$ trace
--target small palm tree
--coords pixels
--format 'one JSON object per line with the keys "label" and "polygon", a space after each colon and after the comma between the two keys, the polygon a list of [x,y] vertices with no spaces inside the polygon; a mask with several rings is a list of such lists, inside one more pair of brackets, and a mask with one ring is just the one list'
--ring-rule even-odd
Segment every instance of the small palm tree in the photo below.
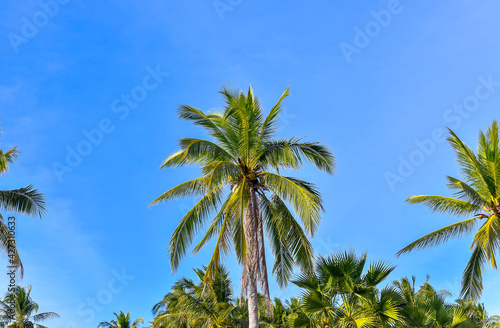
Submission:
{"label": "small palm tree", "polygon": [[320,256],[316,263],[316,268],[313,273],[303,272],[293,283],[303,289],[301,301],[301,308],[303,312],[290,317],[290,327],[355,327],[359,328],[368,327],[389,327],[400,321],[401,317],[397,304],[394,300],[394,290],[388,287],[378,291],[377,286],[384,281],[395,268],[387,263],[381,261],[373,262],[367,267],[367,255],[357,256],[353,250],[348,252],[341,252],[325,258]]}
{"label": "small palm tree", "polygon": [[194,270],[198,278],[198,282],[185,278],[176,281],[170,292],[165,295],[162,301],[158,302],[153,308],[153,313],[155,317],[152,324],[156,328],[170,328],[179,327],[183,328],[206,327],[242,327],[248,319],[246,311],[241,317],[242,313],[235,303],[229,272],[224,267],[220,267],[216,273],[212,284],[208,287],[203,283],[206,273],[206,268]]}
{"label": "small palm tree", "polygon": [[415,287],[416,280],[414,276],[411,281],[407,277],[393,283],[393,286],[400,296],[399,300],[395,299],[398,303],[403,320],[395,324],[393,328],[464,328],[481,328],[494,327],[495,317],[488,318],[483,305],[478,305],[471,301],[466,301],[460,300],[455,303],[449,303],[445,300],[451,295],[446,291],[437,291],[430,285],[428,277],[426,282],[417,290]]}
{"label": "small palm tree", "polygon": [[[26,187],[12,190],[0,190],[0,211],[4,211],[42,217],[46,211],[44,195],[40,193],[31,185]],[[20,270],[20,276],[22,277],[24,272],[21,260],[17,251],[15,240],[9,230],[9,227],[13,228],[11,220],[7,223],[0,212],[0,250],[8,254],[10,264],[14,267]],[[4,174],[9,169],[9,165],[17,161],[19,152],[18,147],[13,147],[6,151],[0,150],[0,174]],[[0,128],[0,137],[2,132]]]}
{"label": "small palm tree", "polygon": [[239,262],[243,267],[242,280],[243,284],[242,293],[248,292],[249,328],[258,328],[258,286],[260,282],[261,291],[269,300],[269,289],[264,237],[266,231],[270,247],[275,257],[273,271],[280,286],[285,286],[290,279],[294,265],[309,271],[313,261],[313,249],[307,237],[315,234],[321,221],[322,201],[319,193],[313,184],[296,178],[282,175],[282,170],[300,168],[305,160],[312,163],[319,169],[332,174],[335,165],[334,158],[328,148],[316,142],[305,142],[297,138],[277,140],[273,138],[276,131],[277,118],[282,109],[282,102],[289,94],[287,89],[265,117],[258,101],[250,87],[248,93],[228,91],[225,87],[221,92],[225,99],[226,105],[220,113],[207,114],[196,108],[184,105],[179,108],[179,117],[205,128],[214,141],[195,138],[182,138],[178,141],[181,149],[165,159],[160,168],[177,167],[187,165],[201,165],[202,176],[174,187],[153,201],[152,205],[187,196],[201,196],[200,200],[181,220],[170,239],[169,250],[172,269],[176,270],[196,234],[205,226],[209,217],[214,214],[213,219],[205,235],[194,249],[195,254],[212,239],[216,238],[215,249],[207,267],[206,283],[210,283],[223,257],[228,255],[233,247]]}
{"label": "small palm tree", "polygon": [[138,328],[140,324],[144,322],[144,321],[143,317],[138,319],[131,323],[130,312],[126,314],[121,311],[120,310],[120,314],[114,313],[116,319],[117,320],[113,319],[109,321],[101,322],[98,327],[101,328]]}
{"label": "small palm tree", "polygon": [[428,207],[434,212],[439,212],[466,218],[466,219],[437,230],[420,238],[399,251],[398,255],[416,250],[435,246],[443,243],[453,238],[475,233],[471,246],[472,254],[463,274],[461,296],[467,299],[478,300],[482,293],[483,287],[482,276],[485,264],[489,262],[493,269],[497,269],[496,253],[500,250],[500,152],[498,123],[496,119],[489,128],[486,134],[481,131],[479,135],[479,144],[477,154],[463,142],[452,130],[448,139],[455,151],[463,177],[461,180],[448,176],[448,187],[454,192],[452,197],[429,195],[410,196],[407,201],[411,204],[423,204]]}
{"label": "small palm tree", "polygon": [[38,313],[39,309],[39,305],[33,301],[30,295],[31,291],[31,286],[24,287],[16,286],[11,293],[8,293],[0,303],[1,314],[1,323],[7,328],[47,328],[39,323],[46,320],[59,317],[58,313],[50,312]]}
{"label": "small palm tree", "polygon": [[284,303],[278,298],[276,297],[273,303],[272,312],[268,313],[261,314],[260,326],[264,328],[288,328],[288,323],[287,325],[289,315],[292,313],[290,307],[290,302],[288,301]]}

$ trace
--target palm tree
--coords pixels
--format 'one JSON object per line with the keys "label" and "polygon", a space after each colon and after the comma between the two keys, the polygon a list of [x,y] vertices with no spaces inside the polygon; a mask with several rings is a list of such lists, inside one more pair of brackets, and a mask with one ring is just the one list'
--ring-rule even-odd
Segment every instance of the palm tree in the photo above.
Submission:
{"label": "palm tree", "polygon": [[126,314],[121,311],[120,312],[119,314],[115,313],[114,314],[116,318],[109,321],[101,322],[98,327],[101,328],[107,327],[108,328],[138,328],[140,324],[144,322],[143,318],[136,319],[132,324],[130,316],[130,311]]}
{"label": "palm tree", "polygon": [[264,236],[265,231],[275,258],[273,272],[280,286],[285,286],[290,279],[294,264],[305,270],[312,266],[313,250],[306,234],[313,236],[321,222],[322,200],[318,191],[312,183],[280,174],[287,169],[299,169],[305,160],[312,163],[319,169],[332,174],[335,164],[334,157],[326,146],[316,142],[305,142],[297,138],[274,140],[277,118],[282,109],[282,102],[289,94],[287,88],[265,118],[259,103],[250,86],[247,94],[223,88],[221,92],[225,99],[225,108],[219,113],[206,114],[198,109],[183,104],[179,110],[179,117],[205,128],[213,141],[195,138],[183,138],[179,140],[180,150],[167,157],[160,168],[177,167],[187,165],[200,165],[202,176],[179,185],[169,190],[153,201],[151,205],[186,196],[202,196],[198,203],[181,219],[170,240],[169,249],[172,271],[176,270],[196,234],[206,225],[208,218],[214,214],[206,233],[192,252],[196,253],[212,239],[216,238],[215,248],[207,268],[206,283],[210,283],[223,258],[234,248],[239,263],[243,266],[242,281],[242,294],[248,292],[249,328],[258,328],[258,283],[263,294],[269,299],[269,291]]}
{"label": "palm tree", "polygon": [[266,328],[288,328],[288,318],[292,312],[291,307],[291,303],[287,300],[284,304],[277,296],[274,300],[272,310],[270,313],[261,313],[260,326]]}
{"label": "palm tree", "polygon": [[435,246],[443,243],[453,238],[471,234],[475,231],[471,248],[472,252],[470,259],[463,273],[461,297],[477,301],[481,296],[483,288],[482,275],[485,264],[489,262],[493,269],[497,269],[496,253],[499,249],[500,243],[500,153],[498,123],[496,119],[489,128],[486,134],[481,131],[479,135],[479,146],[476,154],[451,130],[448,140],[454,149],[463,176],[462,180],[447,176],[448,186],[454,193],[452,197],[429,195],[410,196],[407,200],[410,204],[423,204],[435,212],[445,213],[466,219],[437,230],[415,241],[399,251],[398,255],[416,250]]}
{"label": "palm tree", "polygon": [[165,295],[162,301],[158,302],[153,308],[153,313],[155,317],[153,321],[153,327],[158,328],[162,328],[179,327],[183,328],[206,327],[245,327],[245,324],[248,320],[248,313],[240,306],[235,302],[229,272],[221,265],[216,273],[212,284],[209,286],[204,285],[204,279],[206,275],[206,268],[194,270],[199,280],[196,284],[193,280],[184,277],[175,282],[170,292]]}
{"label": "palm tree", "polygon": [[394,299],[395,291],[391,288],[377,289],[378,285],[384,281],[395,268],[387,263],[380,261],[370,263],[367,269],[367,254],[359,256],[353,251],[337,253],[325,258],[320,256],[316,262],[315,272],[303,272],[293,283],[303,289],[301,300],[301,309],[304,313],[297,313],[289,318],[290,327],[354,327],[358,328],[369,327],[390,327],[401,320],[398,306]]}
{"label": "palm tree", "polygon": [[3,326],[1,327],[12,328],[47,328],[39,323],[48,319],[56,318],[60,317],[57,313],[51,312],[38,313],[39,309],[39,305],[31,299],[30,292],[31,294],[31,286],[23,287],[17,286],[9,293],[8,293],[0,303],[0,307],[2,315],[0,321]]}
{"label": "palm tree", "polygon": [[[46,211],[45,204],[45,197],[35,189],[32,184],[26,187],[12,190],[0,190],[0,211],[12,212],[34,216],[38,216],[41,218]],[[4,252],[8,255],[10,264],[15,268],[20,270],[20,275],[22,279],[24,271],[16,246],[16,243],[11,232],[14,228],[15,223],[9,220],[7,223],[0,212],[0,251]],[[9,169],[9,165],[15,162],[19,159],[18,154],[20,153],[17,147],[13,147],[6,151],[0,150],[0,174],[4,174]],[[2,132],[0,128],[0,137]]]}
{"label": "palm tree", "polygon": [[488,328],[496,327],[496,317],[488,317],[483,305],[468,301],[459,300],[453,304],[446,301],[450,294],[448,291],[437,291],[430,285],[428,277],[425,283],[416,291],[415,284],[416,280],[413,276],[411,282],[407,277],[393,283],[394,287],[400,296],[399,305],[403,320],[395,324],[394,328],[476,328]]}
{"label": "palm tree", "polygon": [[477,304],[470,300],[458,300],[457,302],[458,306],[462,309],[469,319],[474,322],[480,327],[487,328],[495,328],[500,327],[500,316],[489,316],[485,308],[484,304]]}

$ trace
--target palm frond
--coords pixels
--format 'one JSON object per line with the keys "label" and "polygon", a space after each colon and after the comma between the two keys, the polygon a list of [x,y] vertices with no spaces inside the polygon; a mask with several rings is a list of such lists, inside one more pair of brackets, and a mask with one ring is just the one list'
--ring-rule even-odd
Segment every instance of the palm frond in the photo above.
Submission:
{"label": "palm frond", "polygon": [[497,269],[496,254],[499,248],[500,232],[500,221],[498,215],[493,215],[490,217],[486,221],[476,233],[474,239],[475,244],[480,247],[484,250],[488,260],[492,265],[493,269]]}
{"label": "palm frond", "polygon": [[483,284],[482,271],[487,260],[486,253],[483,248],[479,246],[475,246],[469,261],[464,271],[462,281],[462,290],[460,296],[465,298],[477,301],[481,296],[483,288]]}
{"label": "palm frond", "polygon": [[473,188],[466,183],[462,181],[449,176],[447,177],[448,183],[448,187],[458,191],[454,194],[461,199],[472,204],[483,208],[489,206],[488,200],[486,199]]}
{"label": "palm frond", "polygon": [[422,249],[431,247],[439,245],[447,241],[451,238],[459,237],[471,233],[476,227],[477,223],[480,219],[476,217],[471,219],[464,220],[453,224],[437,230],[422,237],[413,242],[398,252],[397,255],[399,256],[402,254],[410,252],[414,250]]}
{"label": "palm frond", "polygon": [[35,315],[31,317],[34,322],[44,321],[50,319],[57,318],[61,317],[56,313],[54,312],[43,312],[45,313],[40,313]]}
{"label": "palm frond", "polygon": [[15,162],[19,159],[18,155],[20,152],[17,147],[17,146],[10,148],[8,151],[4,152],[4,151],[0,149],[0,174],[2,174],[6,172],[9,168],[9,164],[11,164]]}
{"label": "palm frond", "polygon": [[12,212],[34,216],[38,216],[41,218],[46,212],[45,196],[36,190],[33,185],[26,186],[28,187],[12,190],[0,190],[0,209]]}
{"label": "palm frond", "polygon": [[449,130],[451,135],[448,140],[454,149],[457,157],[457,160],[462,169],[463,174],[471,180],[473,186],[479,190],[481,194],[488,194],[492,198],[496,198],[496,186],[494,185],[494,181],[491,175],[484,166],[478,159],[472,150],[451,130]]}
{"label": "palm frond", "polygon": [[320,214],[323,208],[322,205],[322,200],[318,192],[312,184],[290,177],[286,177],[276,174],[268,172],[261,173],[264,187],[270,190],[284,200],[291,204],[296,214],[302,221],[306,230],[310,235],[314,235],[321,219]]}
{"label": "palm frond", "polygon": [[216,186],[198,201],[194,206],[181,220],[178,226],[175,230],[170,240],[169,245],[170,261],[173,271],[176,270],[182,257],[185,255],[187,249],[191,243],[194,236],[201,228],[205,222],[205,220],[212,211],[216,209],[221,202],[221,198],[223,191],[221,186]]}
{"label": "palm frond", "polygon": [[276,126],[277,122],[276,120],[277,116],[281,113],[283,100],[290,95],[289,91],[290,87],[287,87],[275,105],[271,109],[269,113],[263,123],[262,126],[259,137],[259,142],[266,141],[271,138],[274,134],[276,130]]}
{"label": "palm frond", "polygon": [[193,138],[183,138],[179,140],[180,149],[169,156],[164,160],[159,169],[165,168],[176,167],[195,164],[200,165],[204,165],[214,161],[232,161],[234,160],[230,154],[226,150],[214,143],[206,140]]}
{"label": "palm frond", "polygon": [[297,138],[276,140],[265,142],[261,152],[254,161],[264,167],[270,166],[274,168],[286,168],[297,169],[302,165],[303,161],[307,161],[315,165],[320,170],[333,174],[336,165],[335,158],[329,149],[325,146],[316,142],[301,142],[301,140]]}
{"label": "palm frond", "polygon": [[418,195],[409,197],[406,201],[413,205],[414,204],[423,204],[429,208],[432,212],[445,213],[458,216],[466,216],[483,211],[482,207],[465,201],[449,197],[442,196],[428,195]]}

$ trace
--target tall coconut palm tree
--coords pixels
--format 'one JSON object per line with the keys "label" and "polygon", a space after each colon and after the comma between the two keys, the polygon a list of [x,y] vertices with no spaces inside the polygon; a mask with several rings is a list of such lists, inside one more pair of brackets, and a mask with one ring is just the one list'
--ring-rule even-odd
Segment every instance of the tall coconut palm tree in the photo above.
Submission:
{"label": "tall coconut palm tree", "polygon": [[[12,212],[16,213],[42,217],[46,211],[45,204],[45,197],[31,185],[28,186],[23,188],[8,190],[0,190],[0,211]],[[0,251],[4,252],[8,255],[10,264],[15,268],[20,270],[20,277],[22,278],[24,270],[17,249],[15,240],[12,233],[15,223],[9,220],[7,223],[0,212]],[[12,147],[6,151],[0,150],[0,175],[8,171],[9,165],[14,163],[19,159],[18,154],[20,153],[17,147]],[[0,137],[2,132],[0,127]]]}
{"label": "tall coconut palm tree", "polygon": [[471,248],[472,254],[463,274],[461,296],[467,299],[478,300],[482,293],[483,287],[482,276],[485,265],[489,262],[493,269],[497,269],[496,255],[500,247],[500,153],[498,124],[495,120],[486,133],[480,132],[477,154],[469,147],[451,130],[448,140],[454,149],[463,178],[459,179],[448,176],[448,187],[454,192],[452,197],[429,195],[418,195],[409,197],[407,201],[411,204],[422,204],[430,208],[432,212],[446,213],[458,217],[465,217],[466,219],[437,230],[420,238],[399,251],[398,255],[416,250],[435,246],[443,243],[453,238],[471,234],[475,232]]}
{"label": "tall coconut palm tree", "polygon": [[280,286],[285,286],[290,279],[294,264],[305,270],[312,266],[313,249],[306,235],[312,236],[317,231],[321,218],[322,200],[318,191],[313,184],[296,178],[283,175],[283,170],[300,168],[304,161],[310,162],[323,172],[332,173],[335,165],[334,157],[327,147],[317,142],[306,142],[296,138],[274,140],[278,116],[282,109],[283,100],[289,95],[288,88],[265,117],[259,102],[250,87],[247,94],[223,88],[221,92],[226,102],[222,112],[207,114],[196,108],[184,105],[179,108],[179,117],[205,128],[211,137],[212,141],[196,138],[180,138],[179,143],[180,149],[165,159],[160,168],[177,167],[187,165],[201,166],[202,176],[179,185],[169,190],[153,201],[152,205],[187,196],[201,196],[201,198],[181,220],[170,239],[169,250],[172,269],[176,270],[196,234],[206,225],[208,218],[213,218],[203,238],[192,252],[196,253],[212,239],[216,238],[215,249],[207,267],[206,283],[210,283],[222,260],[234,248],[239,263],[243,266],[242,291],[248,294],[249,328],[258,328],[258,287],[259,283],[263,294],[269,298],[269,290],[264,239],[265,233],[275,258],[273,272]]}
{"label": "tall coconut palm tree", "polygon": [[130,311],[126,314],[120,310],[120,314],[114,313],[116,319],[113,319],[108,322],[108,321],[101,322],[98,327],[101,328],[138,328],[140,323],[141,325],[144,321],[144,318],[140,318],[132,322],[130,316]]}
{"label": "tall coconut palm tree", "polygon": [[33,301],[30,295],[31,291],[31,286],[24,287],[16,286],[12,292],[8,293],[0,303],[0,307],[2,315],[0,320],[4,327],[9,328],[46,328],[45,326],[39,323],[46,320],[59,317],[58,313],[48,312],[38,313],[39,309],[39,305]]}
{"label": "tall coconut palm tree", "polygon": [[290,316],[290,327],[351,327],[355,328],[372,327],[390,327],[401,320],[398,306],[394,299],[395,292],[392,288],[377,289],[378,285],[384,281],[395,268],[389,264],[381,261],[371,262],[367,268],[367,254],[359,256],[353,251],[335,253],[331,256],[317,258],[315,271],[302,273],[293,283],[302,289],[301,306],[303,314],[298,313],[294,316]]}

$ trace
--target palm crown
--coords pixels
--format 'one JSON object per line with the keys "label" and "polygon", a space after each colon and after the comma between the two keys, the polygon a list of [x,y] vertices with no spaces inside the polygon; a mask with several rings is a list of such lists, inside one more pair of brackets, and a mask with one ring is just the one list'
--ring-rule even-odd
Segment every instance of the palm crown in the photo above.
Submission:
{"label": "palm crown", "polygon": [[319,193],[313,184],[299,179],[282,175],[281,169],[299,169],[306,160],[325,172],[332,173],[335,163],[333,155],[324,145],[295,138],[277,140],[273,138],[276,130],[277,118],[282,109],[282,101],[289,95],[288,88],[265,117],[258,101],[250,87],[247,94],[223,88],[221,92],[225,100],[225,107],[221,112],[206,114],[199,109],[184,105],[179,108],[179,117],[205,128],[214,141],[192,138],[179,139],[180,150],[165,158],[161,168],[195,165],[201,166],[202,176],[179,185],[167,191],[151,203],[155,204],[186,196],[200,196],[202,197],[180,221],[172,236],[169,244],[170,260],[173,270],[177,268],[181,259],[195,236],[214,212],[213,218],[205,234],[193,252],[197,253],[212,237],[216,239],[215,249],[207,267],[206,281],[210,282],[222,259],[234,248],[238,260],[243,266],[243,292],[249,286],[255,296],[257,287],[252,285],[259,281],[264,294],[269,296],[264,238],[265,231],[275,258],[273,270],[279,284],[283,286],[289,281],[294,264],[304,269],[310,268],[313,260],[313,250],[307,236],[315,233],[319,225],[322,200]]}
{"label": "palm crown", "polygon": [[203,282],[206,272],[206,268],[194,270],[198,279],[198,283],[192,280],[184,277],[175,282],[170,292],[165,295],[163,299],[153,307],[153,313],[155,316],[152,326],[158,328],[179,327],[183,328],[198,327],[236,327],[245,326],[246,317],[246,313],[242,313],[242,308],[238,307],[234,300],[229,272],[223,265],[214,276],[213,284],[207,287]]}
{"label": "palm crown", "polygon": [[140,324],[144,322],[144,318],[140,318],[132,322],[130,317],[130,313],[126,313],[126,314],[121,311],[119,312],[121,313],[114,313],[116,319],[117,320],[113,319],[108,322],[108,321],[101,322],[99,325],[99,328],[138,328]]}
{"label": "palm crown", "polygon": [[[52,312],[48,312],[38,313],[39,309],[39,305],[31,299],[31,286],[24,287],[16,286],[12,292],[8,293],[0,303],[1,313],[2,311],[1,321],[2,327],[13,328],[29,328],[33,327],[38,328],[47,328],[39,323],[52,318],[58,318],[59,314]],[[14,309],[14,313],[10,313],[11,309]]]}
{"label": "palm crown", "polygon": [[328,257],[318,257],[314,272],[303,272],[293,283],[304,290],[301,296],[301,307],[302,311],[290,316],[289,320],[292,327],[388,327],[401,320],[398,304],[394,300],[394,290],[388,287],[378,291],[377,286],[383,282],[396,267],[382,261],[375,261],[367,264],[367,253],[360,256],[352,251],[339,252]]}
{"label": "palm crown", "polygon": [[432,232],[417,240],[401,250],[398,254],[404,253],[419,249],[435,246],[445,242],[451,238],[470,234],[475,232],[471,248],[472,254],[463,274],[461,296],[475,300],[479,299],[483,290],[482,274],[485,264],[489,262],[493,268],[497,268],[496,256],[500,246],[500,153],[498,124],[495,120],[486,133],[480,132],[477,154],[463,142],[452,130],[448,139],[455,151],[463,177],[462,180],[447,176],[448,186],[454,193],[452,197],[429,195],[423,195],[411,196],[407,201],[412,204],[424,204],[434,212],[439,212],[466,218],[466,219]]}

